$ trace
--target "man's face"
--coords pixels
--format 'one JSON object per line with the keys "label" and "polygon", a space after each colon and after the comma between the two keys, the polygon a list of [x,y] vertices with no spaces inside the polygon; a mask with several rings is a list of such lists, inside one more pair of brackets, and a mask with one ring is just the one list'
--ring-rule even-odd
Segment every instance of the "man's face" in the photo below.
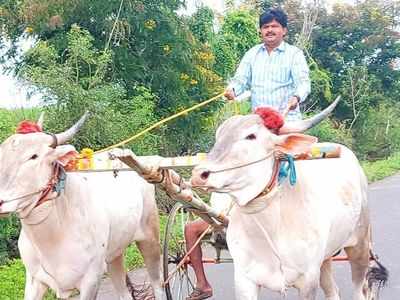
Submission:
{"label": "man's face", "polygon": [[263,25],[260,29],[262,39],[264,43],[265,44],[270,47],[277,47],[282,41],[287,32],[287,29],[285,28],[279,23],[275,20],[272,21]]}

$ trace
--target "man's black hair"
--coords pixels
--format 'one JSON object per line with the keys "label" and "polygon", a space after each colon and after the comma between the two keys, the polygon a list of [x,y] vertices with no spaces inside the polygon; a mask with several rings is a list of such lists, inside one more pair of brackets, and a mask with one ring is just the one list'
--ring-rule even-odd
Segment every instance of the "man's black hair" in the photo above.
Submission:
{"label": "man's black hair", "polygon": [[264,24],[266,24],[271,22],[274,20],[278,22],[282,27],[287,28],[287,16],[285,12],[278,8],[274,8],[276,9],[271,9],[267,11],[260,15],[259,22],[260,29]]}

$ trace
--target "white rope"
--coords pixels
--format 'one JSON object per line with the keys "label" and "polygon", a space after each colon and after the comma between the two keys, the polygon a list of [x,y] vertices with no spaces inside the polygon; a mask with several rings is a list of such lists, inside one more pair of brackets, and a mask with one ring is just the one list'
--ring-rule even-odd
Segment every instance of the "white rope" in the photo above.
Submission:
{"label": "white rope", "polygon": [[267,240],[267,241],[271,248],[274,255],[275,255],[279,262],[280,271],[283,279],[282,289],[280,293],[285,297],[286,297],[287,283],[286,285],[285,279],[282,262],[281,258],[278,251],[275,246],[269,234],[261,225],[259,221],[254,215],[250,215],[255,223],[261,230],[265,236]]}

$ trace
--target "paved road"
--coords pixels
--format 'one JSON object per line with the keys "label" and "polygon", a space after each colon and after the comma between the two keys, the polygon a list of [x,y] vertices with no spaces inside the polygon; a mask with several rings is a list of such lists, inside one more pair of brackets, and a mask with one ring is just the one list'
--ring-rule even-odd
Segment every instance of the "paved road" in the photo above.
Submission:
{"label": "paved road", "polygon": [[[369,186],[369,202],[373,227],[374,243],[374,251],[379,255],[381,262],[390,270],[390,279],[388,285],[381,294],[381,300],[393,300],[400,299],[400,236],[397,231],[400,227],[400,174],[375,183]],[[233,276],[233,265],[227,264],[217,265],[207,266],[206,271],[208,277],[214,286],[214,296],[209,299],[220,300],[227,300],[234,299]],[[346,300],[351,298],[351,284],[350,269],[347,262],[335,262],[334,266],[336,279],[341,291],[342,299]],[[292,300],[297,299],[297,294],[295,290],[290,290],[286,298],[276,293],[271,293],[263,289],[260,299],[277,300],[281,299]],[[118,300],[112,294],[112,289],[107,281],[102,287],[102,292],[97,299],[101,300]],[[322,290],[319,293],[318,300],[323,300]],[[139,272],[139,276],[143,278],[143,272]],[[142,282],[141,278],[138,282]]]}

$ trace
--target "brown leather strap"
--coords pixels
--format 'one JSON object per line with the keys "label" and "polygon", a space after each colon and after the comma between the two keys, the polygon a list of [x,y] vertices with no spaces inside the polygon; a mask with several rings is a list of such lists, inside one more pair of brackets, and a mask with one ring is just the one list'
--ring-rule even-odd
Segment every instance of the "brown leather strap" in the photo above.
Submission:
{"label": "brown leather strap", "polygon": [[280,163],[281,161],[279,159],[275,159],[274,162],[272,175],[269,182],[268,183],[265,188],[259,195],[255,197],[255,199],[266,195],[267,194],[275,187],[277,183],[277,179],[279,172],[280,167]]}
{"label": "brown leather strap", "polygon": [[52,199],[46,197],[53,191],[54,187],[57,183],[59,179],[59,175],[61,166],[57,163],[55,163],[54,168],[53,175],[50,180],[47,186],[46,187],[43,191],[39,199],[34,208],[35,208],[48,201]]}

